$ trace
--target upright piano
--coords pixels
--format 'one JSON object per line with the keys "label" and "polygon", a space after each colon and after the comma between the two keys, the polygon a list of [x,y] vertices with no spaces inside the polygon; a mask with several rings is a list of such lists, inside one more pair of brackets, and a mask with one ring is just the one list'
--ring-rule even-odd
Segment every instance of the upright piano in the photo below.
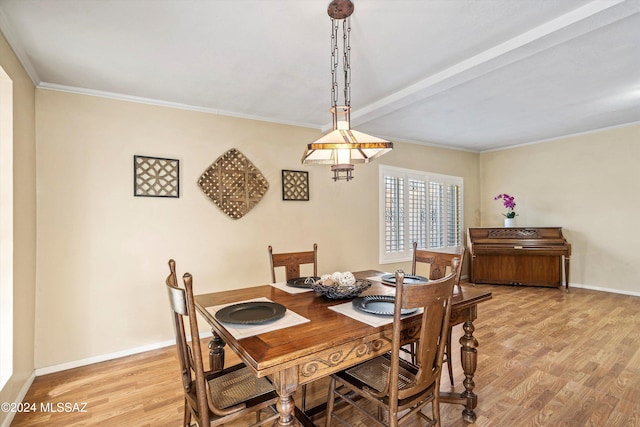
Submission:
{"label": "upright piano", "polygon": [[563,259],[564,261],[564,280],[567,291],[569,284],[569,267],[571,251],[571,246],[564,237],[560,227],[525,227],[503,228],[486,228],[468,228],[467,241],[470,257],[470,281],[475,283],[521,285],[552,287],[562,287]]}

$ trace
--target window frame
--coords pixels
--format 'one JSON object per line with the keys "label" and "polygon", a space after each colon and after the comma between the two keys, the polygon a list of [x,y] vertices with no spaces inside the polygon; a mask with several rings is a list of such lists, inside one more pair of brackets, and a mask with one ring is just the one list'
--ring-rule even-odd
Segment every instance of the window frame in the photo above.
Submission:
{"label": "window frame", "polygon": [[13,223],[14,225],[13,202],[14,190],[13,163],[13,82],[4,69],[0,65],[0,203],[0,324],[0,390],[4,388],[13,374],[14,328],[13,310],[14,292],[14,272],[13,268],[14,256],[13,248],[14,244]]}
{"label": "window frame", "polygon": [[[409,193],[409,180],[423,181],[426,185],[426,208],[429,212],[429,184],[433,182],[459,186],[459,215],[458,222],[459,228],[457,238],[459,245],[427,248],[419,248],[444,252],[452,252],[464,245],[464,181],[462,177],[447,175],[386,165],[379,165],[379,263],[384,264],[410,261],[412,257],[412,248],[410,224]],[[404,250],[393,252],[386,252],[386,239],[387,235],[386,224],[386,179],[390,176],[403,179],[403,195],[404,202],[403,207],[404,211],[402,235]],[[427,218],[426,233],[426,241],[429,242],[429,227]],[[450,211],[446,210],[445,223],[449,223]],[[444,236],[448,235],[448,231],[445,227]]]}

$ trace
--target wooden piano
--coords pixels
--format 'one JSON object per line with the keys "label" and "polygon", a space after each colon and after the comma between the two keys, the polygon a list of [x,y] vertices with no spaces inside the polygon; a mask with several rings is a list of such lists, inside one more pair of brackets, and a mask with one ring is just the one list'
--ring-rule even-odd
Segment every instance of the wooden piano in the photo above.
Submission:
{"label": "wooden piano", "polygon": [[558,287],[562,286],[562,267],[564,258],[564,275],[566,290],[569,286],[569,267],[571,251],[571,246],[563,236],[561,227],[515,227],[513,228],[469,228],[467,235],[468,248],[470,255],[470,282],[477,283]]}

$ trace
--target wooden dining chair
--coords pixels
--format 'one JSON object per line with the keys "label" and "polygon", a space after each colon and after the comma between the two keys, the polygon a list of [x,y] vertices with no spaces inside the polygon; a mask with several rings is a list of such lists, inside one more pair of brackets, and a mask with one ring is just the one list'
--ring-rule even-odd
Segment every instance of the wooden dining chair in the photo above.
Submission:
{"label": "wooden dining chair", "polygon": [[[453,252],[440,252],[417,249],[417,243],[413,242],[412,275],[417,275],[417,263],[429,264],[429,269],[428,280],[439,279],[454,270],[456,274],[456,279],[454,283],[454,289],[459,286],[462,268],[466,252],[466,248],[462,246],[457,250]],[[451,361],[451,347],[452,331],[451,325],[449,328],[444,361],[447,365],[451,385],[454,386],[453,369]],[[409,346],[409,353],[413,356],[415,353],[415,342]],[[454,259],[458,259],[457,267],[453,267],[452,263]]]}
{"label": "wooden dining chair", "polygon": [[[268,249],[271,269],[272,283],[276,283],[276,268],[281,267],[285,267],[285,280],[295,279],[301,277],[301,265],[308,264],[313,264],[313,276],[317,276],[317,244],[314,243],[312,251],[282,253],[274,254],[272,246],[269,244]],[[304,412],[306,409],[306,384],[301,386],[301,407]]]}
{"label": "wooden dining chair", "polygon": [[300,270],[301,265],[306,264],[313,264],[313,276],[317,276],[317,244],[314,243],[312,251],[281,253],[275,254],[271,245],[268,248],[270,260],[272,280],[272,283],[276,283],[276,267],[285,267],[285,280],[288,280],[301,277]]}
{"label": "wooden dining chair", "polygon": [[455,257],[459,259],[457,270],[458,275],[454,286],[459,286],[460,279],[460,275],[466,252],[466,248],[462,246],[452,252],[440,252],[417,249],[417,242],[413,242],[412,275],[420,274],[417,271],[418,263],[422,263],[429,264],[429,272],[428,279],[433,280],[441,278],[450,272],[452,264],[452,261]]}
{"label": "wooden dining chair", "polygon": [[[251,427],[272,423],[278,416],[275,406],[277,395],[270,381],[265,378],[258,378],[243,364],[238,364],[216,372],[204,370],[202,354],[192,288],[192,277],[188,272],[183,276],[184,288],[178,286],[174,260],[169,261],[170,275],[165,279],[174,322],[177,348],[185,397],[183,426],[190,426],[192,417],[196,419],[199,427],[223,425],[252,412],[256,412],[256,421]],[[189,324],[192,339],[188,342],[184,325],[185,317]],[[270,408],[271,416],[261,419],[261,411]]]}
{"label": "wooden dining chair", "polygon": [[[394,308],[393,331],[391,338],[392,351],[332,375],[330,380],[326,416],[326,427],[330,426],[334,417],[344,424],[350,425],[344,417],[357,412],[340,409],[340,414],[334,411],[337,402],[344,401],[372,422],[362,423],[358,417],[359,425],[375,425],[395,427],[416,415],[428,421],[430,425],[440,425],[439,397],[440,381],[446,337],[450,320],[452,297],[455,276],[453,272],[442,279],[415,284],[404,284],[404,273],[399,270],[396,274],[396,290]],[[416,360],[415,365],[401,358],[400,349],[403,340],[401,313],[403,309],[419,309],[423,309],[419,338],[421,345],[417,347]],[[421,411],[428,403],[432,404],[431,417]],[[371,402],[377,410],[371,410]]]}

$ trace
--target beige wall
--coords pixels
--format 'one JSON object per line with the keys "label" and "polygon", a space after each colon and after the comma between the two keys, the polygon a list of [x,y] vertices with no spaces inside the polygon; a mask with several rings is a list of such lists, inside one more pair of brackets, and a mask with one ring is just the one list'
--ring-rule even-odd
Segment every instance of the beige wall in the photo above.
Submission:
{"label": "beige wall", "polygon": [[[395,150],[371,165],[357,165],[353,182],[332,182],[329,167],[306,167],[299,164],[304,145],[321,134],[315,130],[47,90],[37,90],[38,172],[38,284],[36,320],[36,367],[42,368],[171,340],[172,332],[164,287],[168,258],[176,258],[179,273],[192,272],[198,293],[266,283],[270,280],[267,246],[272,244],[277,252],[310,249],[315,241],[319,246],[319,270],[324,272],[378,268],[378,163],[465,177],[465,213],[472,224],[479,210],[478,154],[398,143]],[[244,217],[238,220],[229,219],[197,187],[198,176],[227,149],[238,148],[261,170],[271,185],[264,199]],[[179,199],[133,197],[133,154],[175,158],[181,161],[181,195]],[[281,198],[281,169],[309,170],[310,202],[283,202]]]}
{"label": "beige wall", "polygon": [[562,226],[565,236],[572,245],[571,282],[581,286],[640,294],[640,264],[638,260],[638,231],[633,224],[640,209],[640,124],[495,152],[484,153],[479,157],[482,180],[481,207],[483,226],[500,226],[504,209],[499,201],[494,201],[493,196],[502,193],[514,194],[517,205],[517,226]]}
{"label": "beige wall", "polygon": [[[34,97],[35,87],[21,66],[2,34],[0,34],[0,65],[13,81],[14,118],[13,131],[14,140],[13,151],[14,212],[13,221],[14,254],[13,271],[14,282],[13,295],[13,309],[14,313],[13,332],[14,339],[13,374],[6,386],[0,390],[0,402],[13,402],[34,372],[34,334],[36,263],[36,170],[35,147],[35,108]],[[0,425],[4,422],[8,414],[0,412]]]}

